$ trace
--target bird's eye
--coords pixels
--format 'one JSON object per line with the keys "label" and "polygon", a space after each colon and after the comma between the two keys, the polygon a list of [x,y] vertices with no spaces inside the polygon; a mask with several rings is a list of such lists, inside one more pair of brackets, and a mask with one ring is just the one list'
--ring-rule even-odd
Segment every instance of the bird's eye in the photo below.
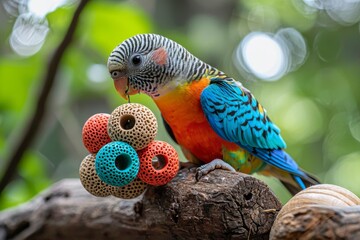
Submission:
{"label": "bird's eye", "polygon": [[137,54],[131,57],[131,61],[134,66],[138,66],[142,63],[142,59],[141,55]]}
{"label": "bird's eye", "polygon": [[114,79],[118,78],[120,76],[120,72],[118,71],[112,71],[111,73],[111,77]]}

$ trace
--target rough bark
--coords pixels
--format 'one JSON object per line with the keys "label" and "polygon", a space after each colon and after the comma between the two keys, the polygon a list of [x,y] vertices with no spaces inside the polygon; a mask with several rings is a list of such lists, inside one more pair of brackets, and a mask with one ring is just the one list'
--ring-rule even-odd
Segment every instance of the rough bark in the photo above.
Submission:
{"label": "rough bark", "polygon": [[220,170],[216,170],[196,182],[193,169],[182,169],[177,176],[167,185],[159,187],[150,187],[144,195],[135,199],[127,200],[118,199],[113,197],[99,198],[92,196],[85,191],[78,179],[68,179],[60,181],[36,197],[31,201],[19,207],[8,210],[0,214],[0,239],[129,239],[268,239],[270,230],[277,213],[281,209],[281,204],[268,187],[262,182],[248,175]]}
{"label": "rough bark", "polygon": [[360,206],[341,207],[319,206],[314,205],[314,206],[296,209],[292,212],[282,216],[280,220],[279,218],[274,225],[271,231],[270,240],[284,240],[303,239],[301,240],[316,239],[320,240],[323,239],[330,240],[335,239],[352,240],[352,239],[356,240],[360,239]]}

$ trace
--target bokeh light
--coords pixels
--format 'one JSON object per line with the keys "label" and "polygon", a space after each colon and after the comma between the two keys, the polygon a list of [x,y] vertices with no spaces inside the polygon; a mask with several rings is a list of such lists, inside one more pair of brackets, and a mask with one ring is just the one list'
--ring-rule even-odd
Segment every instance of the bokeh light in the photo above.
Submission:
{"label": "bokeh light", "polygon": [[[316,35],[316,36],[314,40],[314,49],[316,53],[321,60],[325,62],[331,62],[337,59],[339,56],[343,48],[342,43],[338,37],[335,36],[338,34],[336,31],[319,31]],[[333,49],[331,50],[333,51],[328,51],[329,48]]]}
{"label": "bokeh light", "polygon": [[5,0],[1,2],[6,12],[10,15],[14,17],[16,17],[21,14],[27,12],[27,0]]}
{"label": "bokeh light", "polygon": [[102,83],[108,81],[110,77],[109,74],[107,67],[103,64],[91,64],[87,70],[87,77],[91,83]]}
{"label": "bokeh light", "polygon": [[284,51],[280,44],[273,37],[266,33],[254,32],[245,37],[241,43],[238,49],[237,54],[239,60],[243,63],[242,66],[247,70],[251,72],[256,76],[262,79],[269,80],[275,80],[284,74],[286,70],[285,61],[286,56]]}
{"label": "bokeh light", "polygon": [[59,7],[63,5],[68,1],[66,0],[52,0],[48,1],[38,0],[29,0],[28,5],[29,12],[43,18],[49,13],[55,10]]}
{"label": "bokeh light", "polygon": [[283,28],[285,29],[281,29],[276,33],[275,38],[279,40],[279,42],[280,42],[284,43],[282,45],[284,49],[286,49],[287,53],[289,56],[287,57],[288,63],[288,71],[293,71],[299,68],[304,62],[306,58],[307,54],[307,50],[305,41],[301,34],[299,32],[292,28]]}
{"label": "bokeh light", "polygon": [[48,23],[46,19],[40,18],[30,13],[24,13],[17,18],[12,31],[9,41],[10,41],[10,45],[14,51],[18,54],[22,56],[30,56],[34,54],[40,50],[46,38],[47,34],[49,30]]}
{"label": "bokeh light", "polygon": [[19,0],[14,2],[10,1],[6,1],[4,4],[4,7],[8,13],[14,16],[17,16],[9,41],[11,47],[18,55],[25,56],[29,56],[33,55],[39,51],[43,45],[46,39],[46,37],[49,31],[48,22],[46,18],[47,14],[55,10],[59,7],[65,4],[68,0],[57,0],[47,1],[37,0],[21,1]]}
{"label": "bokeh light", "polygon": [[345,26],[354,24],[360,21],[360,0],[340,0],[342,1],[336,0],[303,0],[306,5],[315,9],[325,11],[330,18],[336,22],[340,24]]}
{"label": "bokeh light", "polygon": [[236,50],[236,55],[235,63],[241,73],[251,74],[258,78],[269,81],[273,80],[277,80],[284,76],[285,74],[298,68],[304,63],[307,53],[306,43],[301,34],[293,28],[280,29],[275,35],[269,33],[259,32],[253,32],[247,35],[241,42]]}

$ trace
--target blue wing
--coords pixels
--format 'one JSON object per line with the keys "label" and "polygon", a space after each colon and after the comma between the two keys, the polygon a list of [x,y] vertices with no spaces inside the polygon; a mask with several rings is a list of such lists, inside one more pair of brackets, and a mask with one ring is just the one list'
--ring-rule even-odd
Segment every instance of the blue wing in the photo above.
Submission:
{"label": "blue wing", "polygon": [[249,91],[233,80],[231,82],[222,79],[216,80],[216,79],[211,82],[209,86],[204,89],[201,96],[201,103],[205,114],[213,127],[221,137],[232,142],[238,142],[249,147],[271,149],[281,149],[286,148],[286,144],[280,135],[280,130],[268,117],[265,110],[262,107]]}
{"label": "blue wing", "polygon": [[266,112],[250,92],[239,83],[230,78],[212,78],[209,86],[204,89],[201,95],[200,101],[205,115],[210,124],[219,136],[228,141],[233,142],[267,163],[291,173],[300,176],[304,176],[304,172],[301,171],[296,163],[286,152],[282,150],[286,145],[280,134],[280,130],[269,118],[266,114]]}

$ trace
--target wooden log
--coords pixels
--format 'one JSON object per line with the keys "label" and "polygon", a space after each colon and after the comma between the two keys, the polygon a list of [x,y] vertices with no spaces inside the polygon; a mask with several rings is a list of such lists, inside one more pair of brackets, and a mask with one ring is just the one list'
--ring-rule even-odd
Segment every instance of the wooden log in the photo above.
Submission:
{"label": "wooden log", "polygon": [[270,233],[270,239],[275,240],[282,239],[286,240],[299,239],[360,239],[360,200],[355,194],[348,190],[337,185],[325,184],[320,184],[309,187],[303,190],[290,199],[283,207],[277,216]]}
{"label": "wooden log", "polygon": [[270,240],[288,240],[299,239],[306,240],[315,239],[319,240],[323,239],[330,240],[340,239],[345,240],[356,240],[360,239],[360,206],[335,207],[320,205],[314,205],[310,207],[299,208],[282,216],[280,220],[275,223],[271,231]]}
{"label": "wooden log", "polygon": [[281,205],[268,186],[259,180],[248,175],[221,170],[213,171],[196,182],[194,168],[180,170],[179,174],[167,185],[159,187],[150,187],[144,195],[135,199],[125,200],[112,197],[101,198],[95,197],[86,192],[78,179],[65,179],[55,184],[24,205],[0,213],[0,239],[50,239],[54,240],[59,239],[174,239],[268,239],[270,230]]}

